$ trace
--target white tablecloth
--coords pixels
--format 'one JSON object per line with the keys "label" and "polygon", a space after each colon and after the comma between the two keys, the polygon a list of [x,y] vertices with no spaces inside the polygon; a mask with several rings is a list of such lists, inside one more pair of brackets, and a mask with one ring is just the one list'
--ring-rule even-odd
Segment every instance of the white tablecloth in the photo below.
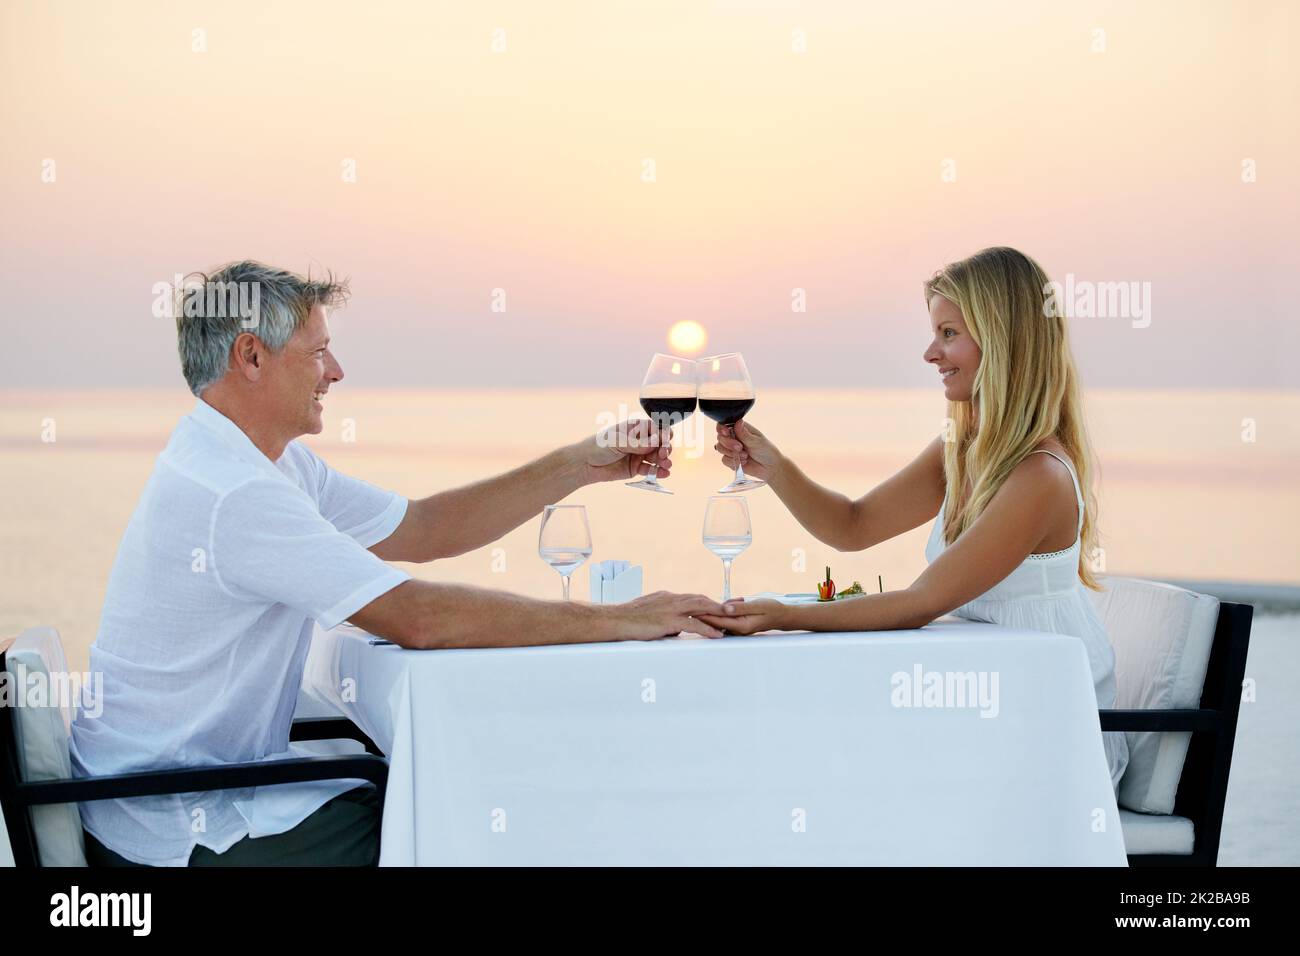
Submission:
{"label": "white tablecloth", "polygon": [[[365,634],[347,626],[315,634],[304,677],[303,694],[350,717],[390,756],[391,766],[383,822],[381,865],[506,864],[860,864],[1125,865],[1124,844],[1107,767],[1086,651],[1080,639],[971,623],[936,623],[919,631],[771,636],[483,650],[417,651],[368,644]],[[922,688],[930,672],[985,675],[985,706],[952,696],[935,707],[900,685],[919,674]]]}

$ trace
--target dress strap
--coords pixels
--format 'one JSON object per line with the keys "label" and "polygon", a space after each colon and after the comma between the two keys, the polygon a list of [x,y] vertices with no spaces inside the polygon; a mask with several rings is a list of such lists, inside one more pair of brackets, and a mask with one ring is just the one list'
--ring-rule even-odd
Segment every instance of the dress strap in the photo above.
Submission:
{"label": "dress strap", "polygon": [[1076,539],[1081,532],[1084,516],[1084,503],[1078,479],[1073,466],[1067,459],[1047,449],[1034,449],[1031,453],[1043,453],[1051,455],[1064,464],[1070,474],[1075,491],[1078,514],[1078,523],[1076,531]]}

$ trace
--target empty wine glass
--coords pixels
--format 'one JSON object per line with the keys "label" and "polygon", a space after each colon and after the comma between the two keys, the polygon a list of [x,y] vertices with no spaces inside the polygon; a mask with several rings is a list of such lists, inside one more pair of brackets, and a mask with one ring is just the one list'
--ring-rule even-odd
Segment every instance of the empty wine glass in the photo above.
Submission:
{"label": "empty wine glass", "polygon": [[592,552],[592,541],[585,507],[581,505],[549,505],[544,508],[539,540],[539,556],[562,576],[564,600],[570,600],[570,575],[588,559]]}
{"label": "empty wine glass", "polygon": [[[697,365],[699,380],[698,394],[700,411],[714,421],[731,427],[733,438],[735,435],[735,424],[745,416],[755,403],[755,391],[742,355],[738,353],[727,353],[698,360]],[[767,484],[763,480],[746,476],[738,461],[734,481],[717,491],[720,495],[751,490]]]}
{"label": "empty wine glass", "polygon": [[[657,353],[653,358],[644,378],[639,395],[642,408],[661,430],[668,430],[694,413],[697,402],[696,364],[693,360]],[[648,474],[642,479],[626,483],[627,486],[666,494],[674,493],[657,482],[658,447],[652,449],[650,457],[655,463]]]}
{"label": "empty wine glass", "polygon": [[709,499],[703,524],[703,544],[724,562],[724,588],[721,600],[725,602],[731,598],[730,573],[732,560],[752,544],[752,527],[746,501],[742,498],[714,496]]}

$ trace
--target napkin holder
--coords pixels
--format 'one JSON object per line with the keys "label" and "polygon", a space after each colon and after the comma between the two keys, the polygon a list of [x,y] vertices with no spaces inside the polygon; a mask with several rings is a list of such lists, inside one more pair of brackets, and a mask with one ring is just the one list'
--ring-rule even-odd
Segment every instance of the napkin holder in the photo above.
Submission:
{"label": "napkin holder", "polygon": [[623,603],[641,596],[643,584],[643,574],[641,566],[632,566],[626,561],[603,561],[592,564],[589,569],[590,577],[591,602],[595,604],[614,604]]}

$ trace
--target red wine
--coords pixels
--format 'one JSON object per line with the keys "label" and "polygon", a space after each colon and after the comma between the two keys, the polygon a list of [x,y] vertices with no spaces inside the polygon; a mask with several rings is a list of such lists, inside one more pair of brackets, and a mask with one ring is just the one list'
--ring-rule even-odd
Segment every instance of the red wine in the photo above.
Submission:
{"label": "red wine", "polygon": [[733,425],[744,417],[755,404],[756,398],[734,399],[707,399],[701,398],[699,402],[699,408],[702,413],[716,422],[726,425]]}
{"label": "red wine", "polygon": [[682,422],[696,410],[697,399],[693,396],[689,397],[643,397],[639,398],[643,409],[655,422],[674,424]]}

